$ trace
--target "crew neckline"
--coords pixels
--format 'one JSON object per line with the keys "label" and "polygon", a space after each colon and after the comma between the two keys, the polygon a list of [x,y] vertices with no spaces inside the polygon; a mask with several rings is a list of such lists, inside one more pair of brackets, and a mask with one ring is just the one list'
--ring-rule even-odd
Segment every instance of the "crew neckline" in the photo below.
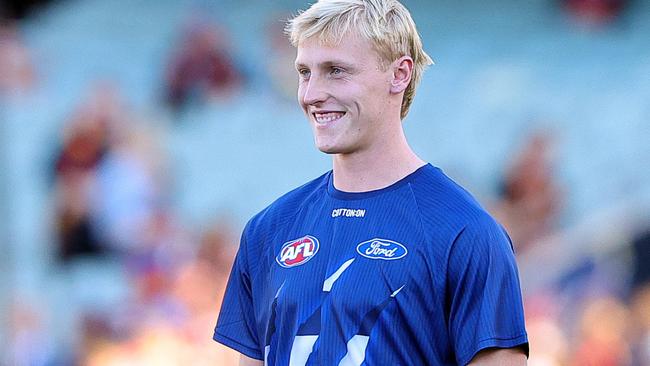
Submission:
{"label": "crew neckline", "polygon": [[348,192],[339,190],[334,186],[333,179],[333,171],[329,171],[328,180],[327,191],[330,196],[337,199],[346,200],[359,200],[372,197],[397,189],[404,185],[409,183],[429,169],[434,167],[429,163],[427,163],[406,176],[386,187],[374,190],[361,192]]}

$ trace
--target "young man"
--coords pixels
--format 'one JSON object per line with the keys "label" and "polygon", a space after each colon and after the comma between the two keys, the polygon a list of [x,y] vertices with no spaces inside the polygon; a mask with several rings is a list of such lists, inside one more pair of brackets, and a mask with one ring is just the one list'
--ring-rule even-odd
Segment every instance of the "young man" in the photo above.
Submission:
{"label": "young man", "polygon": [[312,128],[317,148],[333,157],[333,170],[287,194],[251,219],[245,227],[213,339],[242,353],[241,365],[454,365],[458,364],[517,365],[526,364],[527,342],[517,270],[508,236],[469,194],[444,175],[441,170],[423,162],[409,147],[401,127],[425,67],[430,63],[409,13],[397,0],[320,0],[287,24],[291,41],[297,48],[296,69],[299,76],[298,99]]}

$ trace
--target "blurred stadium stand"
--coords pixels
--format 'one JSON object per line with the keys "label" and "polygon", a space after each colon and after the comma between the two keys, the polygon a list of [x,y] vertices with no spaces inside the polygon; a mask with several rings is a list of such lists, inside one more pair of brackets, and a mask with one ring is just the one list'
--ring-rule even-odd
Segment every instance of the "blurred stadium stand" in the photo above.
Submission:
{"label": "blurred stadium stand", "polygon": [[[281,83],[289,57],[274,43],[273,32],[287,15],[306,5],[306,1],[134,1],[66,0],[39,6],[14,7],[4,13],[22,18],[16,24],[19,42],[25,47],[35,75],[25,87],[0,89],[0,280],[1,300],[0,346],[0,365],[65,365],[87,357],[86,364],[105,365],[99,356],[91,363],[88,349],[109,349],[97,346],[97,339],[135,337],[132,329],[122,331],[130,316],[110,313],[110,308],[127,301],[175,315],[177,303],[162,305],[148,298],[143,305],[131,299],[166,286],[181,292],[181,308],[204,308],[189,300],[197,289],[175,288],[177,275],[200,283],[205,263],[222,263],[216,257],[230,258],[228,249],[212,255],[202,240],[216,223],[230,223],[229,231],[237,232],[249,217],[284,192],[330,169],[329,158],[314,150],[309,129],[297,105]],[[531,329],[531,365],[588,364],[589,358],[579,352],[585,345],[624,344],[601,357],[612,357],[612,364],[650,365],[650,321],[641,330],[630,326],[638,303],[650,304],[633,285],[635,249],[647,257],[648,246],[641,235],[650,222],[650,1],[631,1],[615,18],[599,24],[582,20],[555,1],[404,1],[416,19],[427,50],[437,63],[426,72],[405,126],[415,151],[462,183],[490,208],[498,206],[500,190],[509,166],[535,133],[545,131],[554,136],[549,162],[561,202],[547,230],[518,256]],[[108,195],[125,200],[150,199],[157,203],[133,208],[154,211],[164,206],[171,223],[151,212],[164,232],[189,246],[178,258],[187,258],[170,269],[155,261],[152,271],[126,243],[107,258],[84,260],[63,269],[56,261],[54,192],[51,164],[64,139],[63,131],[98,82],[110,84],[122,102],[123,123],[154,140],[155,174],[142,174],[138,184],[104,187]],[[185,32],[203,24],[217,25],[223,48],[241,76],[241,85],[225,93],[194,99],[178,111],[165,106],[165,77],[173,54]],[[599,332],[583,325],[591,314],[623,314],[625,327],[613,322],[605,332],[625,334],[626,340],[590,337]],[[216,283],[213,312],[200,312],[205,334],[192,325],[193,337],[206,338],[198,350],[218,349],[210,341],[220,283]],[[176,333],[160,326],[146,329],[163,337],[159,344],[170,345]],[[565,346],[546,341],[555,333]],[[0,43],[0,52],[9,51],[9,43]],[[115,178],[128,183],[130,176]]]}

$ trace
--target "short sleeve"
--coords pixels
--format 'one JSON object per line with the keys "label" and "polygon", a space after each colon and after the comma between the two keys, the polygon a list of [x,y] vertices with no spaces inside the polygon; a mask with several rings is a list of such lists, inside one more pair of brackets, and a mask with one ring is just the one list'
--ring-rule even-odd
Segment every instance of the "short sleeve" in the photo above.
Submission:
{"label": "short sleeve", "polygon": [[246,231],[244,231],[228,282],[214,334],[212,339],[249,357],[261,360],[263,356],[259,344],[255,325],[253,301],[252,297],[251,282],[246,259]]}
{"label": "short sleeve", "polygon": [[511,243],[503,228],[490,217],[486,215],[465,227],[456,238],[449,253],[447,276],[447,303],[449,307],[449,332],[458,364],[465,365],[481,350],[488,348],[502,348],[523,347],[528,355],[528,342],[525,326],[522,300],[517,268]]}

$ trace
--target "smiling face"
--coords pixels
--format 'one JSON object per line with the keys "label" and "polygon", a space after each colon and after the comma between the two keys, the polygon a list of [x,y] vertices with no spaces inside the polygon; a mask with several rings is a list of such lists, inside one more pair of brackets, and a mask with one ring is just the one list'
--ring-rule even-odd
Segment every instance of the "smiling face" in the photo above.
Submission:
{"label": "smiling face", "polygon": [[337,45],[323,45],[314,37],[303,40],[297,47],[296,69],[299,75],[298,97],[300,105],[307,116],[313,131],[316,147],[323,152],[331,154],[350,154],[367,149],[379,141],[387,128],[385,120],[391,117],[391,111],[395,101],[391,96],[392,71],[390,67],[385,70],[380,64],[378,54],[372,47],[370,42],[359,37],[351,36],[345,38]]}

